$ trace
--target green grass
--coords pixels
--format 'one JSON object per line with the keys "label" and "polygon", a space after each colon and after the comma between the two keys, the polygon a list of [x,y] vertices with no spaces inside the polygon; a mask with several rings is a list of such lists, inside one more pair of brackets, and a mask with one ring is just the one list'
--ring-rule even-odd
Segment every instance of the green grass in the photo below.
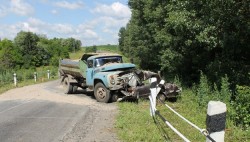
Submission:
{"label": "green grass", "polygon": [[[47,66],[45,67],[40,67],[36,69],[37,75],[37,82],[35,82],[34,77],[34,71],[29,69],[27,70],[22,69],[22,70],[15,71],[17,74],[17,87],[21,87],[29,85],[36,84],[48,81],[54,80],[58,78],[57,71],[58,70],[57,67],[53,67]],[[11,80],[9,80],[6,82],[1,82],[0,89],[0,94],[1,94],[11,89],[16,88],[14,85],[13,79],[13,75],[11,73]],[[47,78],[47,70],[50,70],[50,79]]]}
{"label": "green grass", "polygon": [[[117,45],[99,45],[101,46],[97,46],[97,51],[102,52],[108,52],[115,53],[119,53],[119,49],[118,49]],[[82,56],[85,52],[85,48],[89,48],[87,47],[83,47],[81,48],[80,49],[80,50],[76,52],[69,53],[70,59],[78,59],[82,57]],[[93,46],[88,46],[91,47]]]}
{"label": "green grass", "polygon": [[[156,123],[149,113],[149,100],[140,100],[138,104],[134,103],[130,103],[126,102],[118,103],[119,109],[119,113],[117,117],[116,126],[118,133],[119,138],[124,141],[174,141],[172,142],[180,141],[184,141],[176,134],[157,116],[156,119]],[[205,129],[206,127],[205,123],[206,121],[206,108],[200,108],[194,99],[196,99],[191,90],[185,90],[182,94],[182,98],[176,101],[178,102],[165,102],[169,105],[175,110],[200,128]],[[158,104],[157,107],[161,115],[162,115],[178,130],[191,141],[199,142],[201,141],[205,141],[205,137],[196,129],[192,127],[177,116],[167,108],[166,109],[165,105]],[[250,141],[250,133],[247,131],[242,131],[240,128],[236,127],[229,121],[227,125],[225,137],[225,141],[230,142],[234,142],[239,141],[244,142]]]}
{"label": "green grass", "polygon": [[[122,55],[120,51],[119,50],[117,45],[101,45],[97,46],[97,51],[104,52],[108,52],[121,54]],[[89,48],[88,47],[84,47],[79,50],[79,51],[72,53],[69,54],[70,58],[71,59],[75,59],[73,60],[77,59],[80,59],[85,52],[85,48]],[[123,62],[127,63],[131,62],[130,61],[127,57],[123,56]],[[91,47],[93,46],[88,46]]]}
{"label": "green grass", "polygon": [[123,62],[126,63],[130,63],[130,62],[129,58],[126,57],[122,55],[122,54],[119,50],[118,45],[99,45],[101,46],[97,46],[97,51],[109,52],[116,53],[117,53],[123,56]]}
{"label": "green grass", "polygon": [[[116,125],[117,130],[118,128],[118,134],[119,138],[123,141],[164,141],[164,139],[161,135],[160,133],[154,133],[158,131],[158,129],[156,125],[155,126],[153,120],[149,114],[149,107],[147,102],[142,101],[141,100],[139,104],[125,102],[123,103],[118,103],[119,109],[119,114],[117,118]],[[152,133],[155,135],[150,135]]]}
{"label": "green grass", "polygon": [[103,52],[101,51],[106,52],[119,53],[118,45],[99,45],[101,46],[97,46],[97,51],[100,51]]}
{"label": "green grass", "polygon": [[82,56],[85,50],[85,48],[80,48],[80,50],[76,52],[69,53],[70,59],[80,59]]}
{"label": "green grass", "polygon": [[50,79],[44,78],[38,78],[37,82],[34,81],[34,79],[30,79],[23,81],[17,83],[17,87],[13,85],[15,84],[13,83],[4,84],[4,85],[0,87],[0,95],[5,92],[11,89],[17,88],[30,85],[35,84],[43,83],[44,82],[51,81],[57,79],[57,77],[53,77],[55,76],[51,77]]}

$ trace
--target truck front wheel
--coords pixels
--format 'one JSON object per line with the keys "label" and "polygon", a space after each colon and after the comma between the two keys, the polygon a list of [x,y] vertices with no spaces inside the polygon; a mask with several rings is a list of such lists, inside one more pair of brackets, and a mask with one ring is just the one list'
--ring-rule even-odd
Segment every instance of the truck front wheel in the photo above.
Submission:
{"label": "truck front wheel", "polygon": [[109,99],[110,101],[111,94],[110,96],[110,91],[100,82],[96,84],[94,88],[94,94],[97,101],[100,102],[108,103]]}
{"label": "truck front wheel", "polygon": [[161,93],[160,92],[157,96],[157,97],[159,100],[158,99],[159,103],[164,102],[165,102],[166,98],[165,94]]}

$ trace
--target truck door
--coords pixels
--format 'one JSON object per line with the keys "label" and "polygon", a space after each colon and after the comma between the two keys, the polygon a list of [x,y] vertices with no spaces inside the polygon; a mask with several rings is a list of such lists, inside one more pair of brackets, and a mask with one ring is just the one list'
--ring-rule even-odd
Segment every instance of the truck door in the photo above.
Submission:
{"label": "truck door", "polygon": [[86,73],[86,84],[89,86],[93,86],[94,84],[94,80],[93,79],[94,73],[93,68],[94,68],[93,64],[93,60],[88,60],[87,63],[88,67]]}

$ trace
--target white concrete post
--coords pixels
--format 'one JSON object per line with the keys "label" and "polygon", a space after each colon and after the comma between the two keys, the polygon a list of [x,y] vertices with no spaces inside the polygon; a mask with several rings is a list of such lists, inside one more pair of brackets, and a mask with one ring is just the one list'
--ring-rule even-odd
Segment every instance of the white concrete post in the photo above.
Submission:
{"label": "white concrete post", "polygon": [[13,74],[14,78],[14,84],[16,88],[17,85],[17,77],[16,73]]}
{"label": "white concrete post", "polygon": [[34,72],[34,79],[36,83],[37,81],[37,72]]}
{"label": "white concrete post", "polygon": [[[226,104],[223,103],[219,101],[210,101],[208,104],[207,114],[206,123],[207,129],[210,136],[214,141],[219,142],[224,142],[225,129],[226,119]],[[207,137],[206,142],[213,142],[208,138]]]}
{"label": "white concrete post", "polygon": [[50,70],[47,70],[47,76],[49,80],[50,78]]}

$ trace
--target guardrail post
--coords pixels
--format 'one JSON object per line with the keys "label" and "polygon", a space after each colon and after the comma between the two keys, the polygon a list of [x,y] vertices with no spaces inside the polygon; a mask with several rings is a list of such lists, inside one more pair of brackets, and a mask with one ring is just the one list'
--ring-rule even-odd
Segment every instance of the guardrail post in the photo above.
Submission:
{"label": "guardrail post", "polygon": [[161,89],[161,85],[162,85],[166,82],[163,80],[162,79],[158,85],[157,78],[153,77],[154,78],[150,78],[149,81],[151,83],[150,85],[150,89],[151,95],[149,96],[150,102],[150,114],[151,116],[155,116],[156,106],[156,97],[160,91]]}
{"label": "guardrail post", "polygon": [[47,76],[49,80],[50,78],[50,70],[47,70]]}
{"label": "guardrail post", "polygon": [[14,78],[14,84],[16,88],[17,85],[17,77],[16,73],[13,74]]}
{"label": "guardrail post", "polygon": [[[206,123],[207,129],[211,138],[217,142],[224,142],[225,129],[226,117],[226,104],[223,103],[219,101],[210,101],[208,104],[207,114]],[[211,142],[211,140],[207,138],[206,141],[207,142]]]}
{"label": "guardrail post", "polygon": [[34,79],[36,83],[37,81],[37,72],[34,72]]}
{"label": "guardrail post", "polygon": [[151,116],[155,116],[156,107],[156,103],[157,89],[157,80],[154,76],[154,78],[150,78],[149,81],[151,83],[150,88],[151,93],[149,97],[150,101],[150,114]]}

